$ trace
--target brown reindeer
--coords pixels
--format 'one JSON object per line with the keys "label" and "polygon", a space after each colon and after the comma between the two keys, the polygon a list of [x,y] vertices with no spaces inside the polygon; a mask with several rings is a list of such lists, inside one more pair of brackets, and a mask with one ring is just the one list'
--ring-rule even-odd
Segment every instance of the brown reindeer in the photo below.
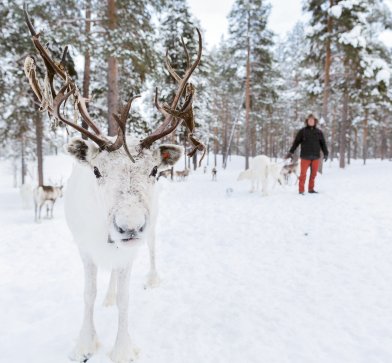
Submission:
{"label": "brown reindeer", "polygon": [[215,167],[214,166],[211,172],[212,172],[212,181],[217,181],[217,168]]}
{"label": "brown reindeer", "polygon": [[41,211],[43,206],[46,205],[46,218],[51,219],[53,218],[53,211],[54,205],[57,199],[58,198],[63,196],[63,185],[59,186],[39,186],[35,188],[33,192],[35,209],[35,222],[39,222],[41,219]]}
{"label": "brown reindeer", "polygon": [[298,160],[297,162],[293,162],[287,165],[284,165],[281,171],[281,173],[283,176],[286,184],[288,184],[288,181],[291,174],[295,175],[296,179],[295,183],[299,182],[298,181],[299,176],[298,173],[299,165]]}
{"label": "brown reindeer", "polygon": [[190,172],[189,169],[185,169],[181,171],[176,171],[175,174],[177,178],[178,181],[183,181],[188,177]]}
{"label": "brown reindeer", "polygon": [[167,169],[159,172],[158,175],[157,180],[158,180],[162,177],[166,178],[171,177],[171,179],[173,179],[172,177],[173,169],[171,168],[169,169]]}

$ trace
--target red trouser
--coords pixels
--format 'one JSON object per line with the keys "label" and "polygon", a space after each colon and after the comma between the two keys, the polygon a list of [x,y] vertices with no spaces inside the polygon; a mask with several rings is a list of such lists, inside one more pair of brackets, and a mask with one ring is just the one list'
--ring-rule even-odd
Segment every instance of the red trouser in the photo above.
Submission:
{"label": "red trouser", "polygon": [[319,163],[319,159],[313,160],[311,160],[301,159],[301,171],[299,179],[299,191],[300,193],[304,192],[305,183],[307,171],[309,167],[311,168],[311,172],[309,180],[308,191],[310,191],[314,190],[314,182],[318,171]]}

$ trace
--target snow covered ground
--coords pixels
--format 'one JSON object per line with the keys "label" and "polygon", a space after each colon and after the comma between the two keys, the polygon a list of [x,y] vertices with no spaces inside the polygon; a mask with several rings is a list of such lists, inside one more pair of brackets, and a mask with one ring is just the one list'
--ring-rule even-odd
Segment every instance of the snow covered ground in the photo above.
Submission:
{"label": "snow covered ground", "polygon": [[[143,290],[143,284],[148,268],[147,247],[141,250],[132,272],[130,316],[133,340],[140,349],[139,363],[325,363],[391,363],[392,357],[392,162],[370,161],[366,167],[356,162],[346,170],[339,170],[335,163],[326,167],[323,175],[318,177],[319,195],[298,196],[296,186],[277,187],[266,197],[248,192],[249,184],[235,180],[243,165],[241,157],[230,162],[228,171],[218,170],[218,182],[212,182],[210,174],[193,173],[187,182],[169,182],[164,180],[158,229],[158,266],[163,282],[159,289]],[[56,363],[69,362],[67,356],[79,331],[82,315],[83,283],[82,267],[77,250],[65,223],[62,202],[55,206],[55,220],[43,220],[41,224],[33,223],[33,209],[22,209],[18,190],[12,188],[11,170],[7,162],[0,163],[0,361],[10,363]],[[107,271],[100,271],[95,318],[102,349],[89,362],[109,362],[107,354],[114,342],[117,322],[117,308],[103,308],[102,302],[109,276]],[[45,169],[54,180],[70,173],[71,161],[65,156],[46,158]],[[227,196],[226,188],[233,188],[232,196]]]}

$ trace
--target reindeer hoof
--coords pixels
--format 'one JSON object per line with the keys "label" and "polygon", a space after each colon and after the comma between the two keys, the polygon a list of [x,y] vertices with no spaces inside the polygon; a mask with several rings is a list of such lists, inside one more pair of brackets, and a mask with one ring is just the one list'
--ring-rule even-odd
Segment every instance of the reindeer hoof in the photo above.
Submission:
{"label": "reindeer hoof", "polygon": [[139,349],[129,344],[124,345],[126,346],[120,347],[115,346],[115,347],[112,351],[109,356],[111,360],[115,363],[130,363],[136,361],[140,353]]}
{"label": "reindeer hoof", "polygon": [[161,282],[161,280],[157,274],[158,273],[152,273],[154,274],[149,274],[146,282],[144,286],[145,289],[150,289],[155,288],[159,286]]}
{"label": "reindeer hoof", "polygon": [[92,342],[88,342],[86,341],[77,343],[77,345],[69,356],[70,360],[78,362],[82,362],[84,363],[88,361],[98,350],[100,344],[95,336],[91,341]]}

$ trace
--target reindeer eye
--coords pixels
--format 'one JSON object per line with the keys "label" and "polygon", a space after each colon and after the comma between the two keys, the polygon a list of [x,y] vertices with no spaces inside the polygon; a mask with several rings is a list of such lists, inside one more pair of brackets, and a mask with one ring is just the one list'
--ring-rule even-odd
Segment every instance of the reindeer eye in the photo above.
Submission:
{"label": "reindeer eye", "polygon": [[94,173],[97,179],[102,177],[102,176],[98,168],[96,167],[94,167]]}

